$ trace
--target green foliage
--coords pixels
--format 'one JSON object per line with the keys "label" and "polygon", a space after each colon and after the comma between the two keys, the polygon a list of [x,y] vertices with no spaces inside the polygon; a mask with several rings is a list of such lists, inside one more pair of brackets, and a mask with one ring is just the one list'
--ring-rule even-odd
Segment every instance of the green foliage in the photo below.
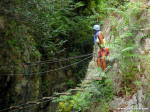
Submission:
{"label": "green foliage", "polygon": [[134,86],[137,87],[134,85],[134,81],[136,80],[137,75],[139,72],[137,66],[141,57],[140,54],[135,53],[140,45],[137,41],[141,39],[143,37],[138,37],[137,35],[141,29],[141,24],[144,18],[141,17],[141,19],[139,16],[143,10],[140,6],[143,3],[139,2],[136,2],[138,3],[129,3],[124,6],[121,7],[116,9],[117,8],[112,8],[108,9],[111,13],[112,11],[112,15],[110,19],[111,22],[110,25],[112,31],[111,34],[113,39],[112,43],[108,43],[108,45],[106,44],[107,47],[110,47],[115,54],[111,56],[115,59],[118,60],[120,67],[121,72],[119,73],[123,76],[123,80],[124,88],[125,92],[130,92],[131,94],[135,91],[134,90],[132,91],[133,88],[130,86]]}
{"label": "green foliage", "polygon": [[[21,63],[23,62],[21,61],[28,62],[29,62],[29,57],[26,55],[30,54],[30,59],[33,61],[39,60],[41,56],[41,55],[38,50],[37,50],[35,41],[32,35],[28,34],[27,33],[29,29],[24,25],[20,24],[13,20],[12,20],[8,22],[6,28],[5,27],[6,32],[0,34],[4,37],[1,38],[1,48],[4,48],[2,49],[1,50],[1,54],[0,59],[1,59],[0,63],[2,64],[1,73],[19,73],[23,73],[24,71],[24,67]],[[27,44],[29,49],[25,49],[27,48]],[[18,64],[19,63],[21,64]]]}
{"label": "green foliage", "polygon": [[[113,92],[113,87],[111,86],[111,82],[108,78],[98,81],[94,81],[89,84],[87,84],[87,86],[83,91],[79,92],[78,91],[75,95],[67,96],[65,95],[61,96],[56,100],[53,101],[58,102],[59,102],[58,111],[59,112],[70,112],[71,110],[78,111],[82,111],[91,110],[91,107],[95,106],[92,104],[99,104],[104,106],[102,107],[108,106],[107,102],[108,102],[113,98],[114,90]],[[103,108],[101,109],[105,109],[107,108]],[[102,103],[106,102],[105,103],[105,104]]]}
{"label": "green foliage", "polygon": [[68,79],[67,84],[69,87],[73,87],[74,84],[75,86],[75,82],[73,80],[69,80]]}
{"label": "green foliage", "polygon": [[43,81],[42,87],[41,88],[42,90],[41,91],[43,96],[46,96],[49,88],[50,80],[46,79],[48,80]]}
{"label": "green foliage", "polygon": [[[74,1],[70,0],[49,1],[51,0],[46,1],[40,0],[25,0],[17,1],[19,0],[7,1],[3,0],[0,2],[1,10],[0,10],[7,21],[12,21],[10,30],[6,30],[6,38],[9,37],[10,33],[15,32],[16,39],[14,38],[6,41],[15,53],[22,51],[22,43],[27,40],[31,38],[32,48],[31,55],[34,55],[34,57],[41,57],[41,60],[45,60],[58,58],[62,57],[75,56],[77,55],[91,53],[92,51],[93,42],[91,26],[100,20],[103,20],[106,13],[105,9],[119,3],[117,0],[112,1],[98,0],[94,1],[94,0],[87,1],[89,0],[80,1],[78,0]],[[79,65],[72,68],[74,73],[76,73],[75,77],[81,78],[85,72],[86,66],[88,62]],[[46,66],[42,66],[42,71],[46,70],[50,67]],[[19,39],[22,42],[17,43]],[[24,38],[22,38],[22,34],[24,34]],[[17,33],[18,29],[20,31]],[[35,59],[33,58],[32,62]],[[73,62],[68,62],[71,63]]]}
{"label": "green foliage", "polygon": [[[110,19],[111,23],[110,25],[112,32],[111,36],[115,39],[111,44],[109,43],[105,45],[108,46],[116,53],[112,57],[117,59],[120,63],[121,73],[122,73],[126,91],[130,91],[130,84],[132,84],[132,80],[137,78],[135,74],[140,71],[138,71],[136,65],[139,63],[134,63],[139,57],[134,52],[138,46],[135,41],[135,37],[140,29],[140,22],[144,19],[140,19],[130,24],[132,20],[130,19],[131,15],[137,19],[141,13],[142,9],[139,7],[141,3],[130,3],[125,6],[119,6],[120,4],[124,4],[125,0],[75,0],[77,1],[69,0],[59,0],[55,1],[47,0],[15,0],[11,1],[7,0],[1,0],[0,5],[4,10],[0,11],[3,12],[1,16],[3,16],[6,20],[7,25],[3,32],[0,31],[0,35],[3,36],[1,43],[5,47],[2,51],[0,58],[2,64],[5,63],[4,56],[6,61],[15,65],[19,62],[27,62],[41,60],[53,59],[62,57],[75,56],[82,54],[92,53],[92,48],[93,42],[91,26],[96,23],[105,19],[108,14],[112,14]],[[69,112],[72,110],[82,111],[86,110],[90,110],[91,105],[97,102],[101,106],[101,111],[108,111],[108,102],[112,99],[113,95],[113,89],[111,85],[110,80],[107,79],[99,81],[94,81],[87,86],[83,91],[71,96],[62,96],[58,99],[59,105],[58,112]],[[74,76],[79,79],[83,76],[85,72],[86,66],[89,63],[87,62],[72,67],[72,71],[75,75]],[[46,96],[48,92],[48,87],[51,82],[45,78],[43,78],[42,89],[42,94]],[[2,66],[0,71],[11,71],[15,69],[11,67]],[[50,68],[52,68],[47,65],[42,65],[40,70],[45,71]],[[72,80],[68,79],[68,84],[70,87],[75,84]],[[15,70],[18,71],[23,66],[17,66]],[[71,63],[78,61],[78,59],[68,62]],[[118,23],[118,17],[122,18]],[[12,52],[8,53],[8,48]],[[61,65],[68,64],[69,63],[64,63]],[[49,65],[55,67],[57,65]],[[59,51],[64,51],[60,53]],[[99,24],[103,24],[102,22]],[[7,60],[11,59],[11,61]],[[28,58],[27,53],[29,56]],[[24,58],[27,57],[28,59]]]}
{"label": "green foliage", "polygon": [[76,3],[77,7],[77,9],[80,9],[78,10],[83,12],[83,14],[88,15],[95,15],[96,18],[95,19],[96,22],[102,21],[103,20],[107,17],[108,13],[107,9],[106,11],[107,8],[118,7],[121,5],[122,5],[126,2],[123,0],[106,0],[108,1],[104,0],[81,0],[83,1],[79,0],[77,0],[75,1],[80,1]]}
{"label": "green foliage", "polygon": [[[139,56],[134,54],[136,53],[134,52],[138,46],[137,42],[136,44],[135,42],[136,38],[135,37],[139,30],[139,24],[137,24],[137,22],[130,23],[130,17],[133,13],[134,11],[134,16],[132,17],[136,17],[139,12],[140,14],[140,11],[139,10],[142,10],[140,8],[136,8],[136,9],[140,9],[138,10],[136,10],[136,14],[135,11],[133,8],[130,7],[138,7],[140,6],[136,4],[128,4],[127,6],[123,7],[124,8],[120,10],[116,9],[114,9],[112,10],[124,19],[118,21],[117,18],[112,16],[111,20],[112,18],[113,20],[111,25],[112,29],[112,35],[114,38],[113,45],[111,47],[115,52],[117,54],[116,56],[119,60],[120,64],[121,62],[121,66],[125,72],[129,67],[135,63],[132,63],[134,59],[133,57],[137,57]],[[128,66],[125,65],[128,64]],[[127,10],[130,9],[132,10]]]}
{"label": "green foliage", "polygon": [[[0,3],[1,8],[0,12],[3,12],[1,16],[5,18],[8,25],[8,21],[12,21],[13,22],[9,24],[10,29],[5,28],[5,38],[7,38],[13,33],[11,32],[15,32],[14,35],[18,37],[17,38],[13,38],[6,40],[9,46],[13,49],[14,54],[21,51],[21,52],[20,56],[25,49],[25,48],[22,47],[28,39],[32,43],[25,44],[27,49],[28,45],[29,44],[32,48],[29,47],[30,52],[29,55],[33,55],[35,56],[35,60],[33,57],[30,61],[38,61],[37,57],[40,57],[40,60],[50,60],[58,58],[81,55],[82,54],[87,54],[92,52],[93,39],[92,36],[91,28],[92,24],[91,19],[86,17],[82,15],[82,11],[80,15],[76,12],[76,8],[82,6],[83,4],[82,3],[78,4],[75,4],[74,1],[70,0],[64,0],[54,1],[46,0],[48,1],[38,0],[25,0],[17,1],[19,0],[8,1],[2,0]],[[77,74],[73,75],[79,78],[83,77],[84,72],[85,74],[85,69],[88,62],[87,62],[79,66],[74,66],[72,72]],[[41,71],[45,71],[50,68],[49,65],[41,65]],[[17,59],[21,62],[23,60],[19,59]],[[25,60],[23,61],[28,62],[30,62],[26,60]],[[69,64],[73,62],[71,62],[66,63]],[[63,65],[65,64],[61,64],[59,65]],[[8,48],[5,49],[8,50]],[[22,41],[20,42],[17,41]],[[90,48],[88,49],[85,48]],[[77,61],[79,60],[74,60]]]}

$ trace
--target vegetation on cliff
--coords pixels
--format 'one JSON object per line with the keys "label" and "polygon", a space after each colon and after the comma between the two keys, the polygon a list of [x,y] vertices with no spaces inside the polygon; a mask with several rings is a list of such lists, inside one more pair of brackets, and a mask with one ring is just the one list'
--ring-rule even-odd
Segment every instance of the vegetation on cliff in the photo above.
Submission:
{"label": "vegetation on cliff", "polygon": [[[144,25],[147,20],[147,18],[141,14],[149,8],[141,2],[133,3],[126,0],[52,0],[1,0],[0,3],[0,52],[0,91],[1,89],[0,98],[0,104],[2,105],[1,109],[14,104],[21,104],[29,100],[35,100],[45,96],[50,96],[54,92],[58,92],[65,91],[69,88],[75,87],[84,78],[89,60],[85,62],[70,67],[66,70],[62,70],[54,72],[46,72],[52,69],[60,68],[78,61],[81,59],[76,59],[64,62],[50,63],[41,63],[42,61],[49,60],[54,60],[62,58],[66,58],[86,54],[92,53],[93,47],[92,26],[95,24],[99,24],[105,28],[105,25],[108,24],[110,37],[110,41],[104,45],[112,51],[109,62],[114,61],[119,65],[118,70],[113,71],[109,70],[101,80],[92,81],[84,86],[77,87],[81,90],[71,96],[63,95],[54,101],[59,103],[57,110],[59,112],[64,112],[79,111],[86,112],[90,111],[99,112],[106,112],[110,111],[110,103],[114,95],[118,96],[133,95],[137,91],[140,84],[139,77],[138,75],[143,73],[145,69],[143,68],[139,70],[138,65],[143,58],[138,51],[141,44],[141,40],[149,37],[149,33],[145,32],[142,36],[138,33],[146,30]],[[111,76],[121,76],[121,81],[120,86],[116,89],[114,86],[114,81]],[[49,111],[47,105],[43,105],[41,108],[37,107],[33,107],[31,111]],[[144,55],[145,60],[149,61],[148,57]]]}
{"label": "vegetation on cliff", "polygon": [[[105,33],[109,33],[111,36],[108,38],[106,37],[109,41],[104,45],[112,51],[112,55],[111,53],[109,59],[111,61],[115,60],[115,63],[118,67],[113,72],[113,64],[112,66],[112,70],[108,71],[105,75],[103,80],[97,81],[98,82],[93,91],[93,87],[89,86],[92,84],[93,86],[94,81],[91,82],[87,84],[85,88],[81,87],[83,90],[82,92],[77,92],[77,94],[70,96],[65,96],[67,95],[62,96],[57,100],[55,100],[60,102],[58,109],[58,112],[70,112],[71,110],[87,112],[93,111],[96,112],[106,112],[113,111],[113,107],[110,107],[111,98],[115,95],[115,96],[120,97],[131,98],[137,91],[140,87],[141,83],[145,84],[145,82],[141,82],[140,80],[141,74],[145,73],[144,72],[143,68],[137,68],[141,65],[141,60],[143,60],[143,55],[146,60],[149,60],[147,56],[149,55],[145,54],[141,55],[140,51],[141,43],[140,45],[141,40],[142,40],[149,37],[149,34],[147,29],[145,29],[145,24],[147,21],[147,14],[146,17],[144,11],[148,12],[147,11],[148,6],[144,5],[146,4],[142,2],[128,2],[122,5],[119,5],[119,7],[110,7],[112,8],[106,7],[108,15],[109,14],[108,19],[106,19],[104,27],[109,28],[109,31],[107,28],[107,32],[103,31],[105,35]],[[118,85],[116,89],[115,83],[119,83],[119,87]],[[100,84],[104,84],[104,86],[99,88]],[[119,78],[120,81],[116,81],[118,76]],[[144,33],[140,34],[142,31],[146,31]],[[100,97],[103,92],[104,96]],[[92,91],[89,92],[88,93],[87,89]],[[101,73],[100,78],[101,76],[104,73]],[[77,101],[80,100],[80,103]],[[127,105],[123,105],[126,106],[127,108]],[[96,99],[94,98],[97,97]],[[108,98],[109,100],[106,99]]]}

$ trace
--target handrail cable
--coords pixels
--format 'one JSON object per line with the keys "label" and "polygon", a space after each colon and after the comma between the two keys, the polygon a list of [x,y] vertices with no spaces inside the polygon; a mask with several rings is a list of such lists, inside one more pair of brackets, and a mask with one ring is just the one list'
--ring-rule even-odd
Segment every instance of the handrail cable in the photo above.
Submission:
{"label": "handrail cable", "polygon": [[79,61],[69,65],[62,67],[61,67],[57,69],[52,69],[47,71],[39,72],[33,72],[29,74],[22,73],[14,74],[0,74],[1,75],[12,75],[10,76],[17,75],[29,75],[40,74],[52,72],[64,69],[77,64],[82,62],[92,57],[93,56],[89,56],[89,57],[83,59]]}
{"label": "handrail cable", "polygon": [[[86,60],[92,57],[92,56],[89,56],[89,57],[83,59],[83,60],[81,60],[72,64],[57,69],[49,70],[50,71],[38,72],[38,74],[41,74],[41,73],[47,73],[52,71],[57,71],[58,70],[64,69],[66,68],[72,66],[81,62],[85,61]],[[28,105],[28,102],[24,104],[22,104],[17,106],[11,106],[11,107],[0,110],[0,112],[2,112],[2,111],[13,110],[14,111],[14,110],[18,110],[19,109],[20,110],[20,109],[24,109],[30,107],[30,106],[26,106],[26,107],[21,108],[22,106],[24,106],[24,105]],[[36,102],[31,102],[31,105],[36,105],[39,104],[43,102],[44,103],[44,102],[47,102],[53,99],[54,97],[52,98],[52,97],[44,97],[42,99],[37,100]],[[43,101],[41,102],[41,100],[44,100],[44,98],[50,98],[45,101]],[[32,74],[37,74],[37,73],[32,73],[30,74],[31,76]],[[13,74],[13,75],[19,75],[19,74]],[[13,110],[13,109],[15,109]],[[11,75],[12,75],[12,74]],[[55,98],[56,98],[56,97]]]}
{"label": "handrail cable", "polygon": [[[0,110],[0,112],[8,111],[8,110],[12,111],[21,110],[31,107],[35,105],[40,105],[38,104],[44,103],[50,101],[59,97],[60,94],[61,95],[69,95],[72,93],[65,93],[63,92],[58,94],[57,93],[54,95],[46,97],[43,97],[35,101],[27,101],[26,103],[15,106],[11,106],[7,108]],[[82,91],[82,89],[72,89],[69,91],[67,92],[78,91]],[[99,79],[87,79],[90,80],[101,80]],[[55,95],[59,95],[57,96]]]}
{"label": "handrail cable", "polygon": [[34,62],[28,63],[24,63],[25,66],[25,64],[31,66],[32,66],[40,64],[51,63],[55,63],[69,60],[76,59],[84,57],[89,56],[95,53],[91,53],[89,54],[88,54],[76,56],[65,58],[53,60],[47,60]]}

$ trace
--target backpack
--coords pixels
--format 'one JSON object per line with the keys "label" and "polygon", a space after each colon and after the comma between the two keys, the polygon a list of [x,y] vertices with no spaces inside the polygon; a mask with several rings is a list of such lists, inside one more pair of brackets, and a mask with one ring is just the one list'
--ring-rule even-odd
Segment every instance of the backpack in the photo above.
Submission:
{"label": "backpack", "polygon": [[108,54],[110,53],[108,48],[104,48],[105,57],[106,56],[110,55]]}

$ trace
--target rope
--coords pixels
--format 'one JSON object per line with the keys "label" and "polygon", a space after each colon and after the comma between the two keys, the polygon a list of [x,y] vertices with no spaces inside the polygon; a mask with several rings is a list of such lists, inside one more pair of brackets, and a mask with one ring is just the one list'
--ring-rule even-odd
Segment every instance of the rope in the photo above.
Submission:
{"label": "rope", "polygon": [[[31,107],[35,105],[38,105],[42,103],[48,102],[55,99],[60,96],[61,95],[63,94],[57,94],[55,95],[54,95],[47,97],[42,97],[41,99],[34,101],[29,101],[23,104],[15,106],[11,106],[7,108],[0,110],[0,112],[9,111],[7,110],[13,111],[26,109]],[[53,97],[57,95],[59,95],[59,96],[55,97]],[[62,93],[64,94],[66,93]],[[69,95],[68,93],[67,95]],[[72,91],[73,91],[73,90],[72,89]]]}
{"label": "rope", "polygon": [[[42,103],[48,102],[55,99],[61,95],[70,95],[71,93],[69,92],[78,91],[84,91],[81,89],[72,89],[68,92],[70,93],[57,93],[54,95],[46,97],[42,97],[42,98],[35,101],[27,101],[26,103],[15,106],[11,106],[7,108],[0,110],[0,112],[4,112],[9,110],[12,111],[21,110],[29,108],[35,105],[40,105]],[[90,80],[98,80],[96,79],[87,79]],[[55,96],[58,95],[57,97]]]}
{"label": "rope", "polygon": [[[53,99],[51,99],[44,101],[36,103],[38,104],[34,104],[24,107],[23,109],[31,108],[32,106],[36,105],[40,105],[41,103],[45,103],[51,101]],[[15,111],[15,110],[14,109],[14,111]]]}
{"label": "rope", "polygon": [[64,69],[77,64],[82,62],[92,57],[93,56],[88,56],[90,57],[84,58],[84,59],[69,65],[62,67],[61,67],[57,69],[52,69],[47,71],[39,72],[33,72],[29,74],[22,73],[14,74],[0,74],[3,75],[29,75],[40,74],[52,72]]}
{"label": "rope", "polygon": [[[31,107],[35,105],[38,105],[42,103],[48,102],[54,99],[52,97],[51,99],[47,99],[45,100],[41,99],[36,101],[32,101],[34,102],[30,104],[26,103],[21,105],[13,106],[9,106],[11,107],[7,108],[0,110],[0,112],[8,111],[8,110],[12,111],[21,110]],[[44,97],[43,96],[43,98],[44,98]],[[42,100],[44,101],[41,101]],[[25,105],[26,105],[26,106],[25,107]]]}
{"label": "rope", "polygon": [[25,65],[34,66],[40,64],[38,63],[42,64],[49,63],[47,64],[52,63],[54,63],[61,62],[69,60],[76,59],[88,56],[92,55],[94,53],[89,53],[91,54],[88,54],[77,56],[65,58],[54,60],[50,60],[40,61],[28,63],[24,63],[24,65],[27,64]]}
{"label": "rope", "polygon": [[7,108],[0,110],[0,112],[6,111],[10,109],[11,108]]}
{"label": "rope", "polygon": [[[0,110],[0,112],[7,111],[8,110],[12,110],[12,111],[24,109],[31,107],[34,105],[39,105],[39,104],[47,102],[53,99],[55,97],[51,98],[53,97],[43,97],[43,98],[38,100],[34,102],[27,103],[16,106],[11,106],[11,107]],[[90,57],[85,58],[82,60],[74,63],[60,68],[47,71],[42,72],[34,73],[29,74],[29,75],[38,74],[46,73],[54,71],[56,71],[67,68],[68,67],[69,67],[82,62],[92,57],[93,56],[88,56]],[[21,75],[19,74],[6,74],[9,75]],[[45,99],[44,98],[50,98],[45,100],[47,101],[40,101]],[[80,57],[82,56],[78,56],[76,57]],[[26,75],[25,73],[24,75]],[[25,106],[26,105],[28,106]]]}

